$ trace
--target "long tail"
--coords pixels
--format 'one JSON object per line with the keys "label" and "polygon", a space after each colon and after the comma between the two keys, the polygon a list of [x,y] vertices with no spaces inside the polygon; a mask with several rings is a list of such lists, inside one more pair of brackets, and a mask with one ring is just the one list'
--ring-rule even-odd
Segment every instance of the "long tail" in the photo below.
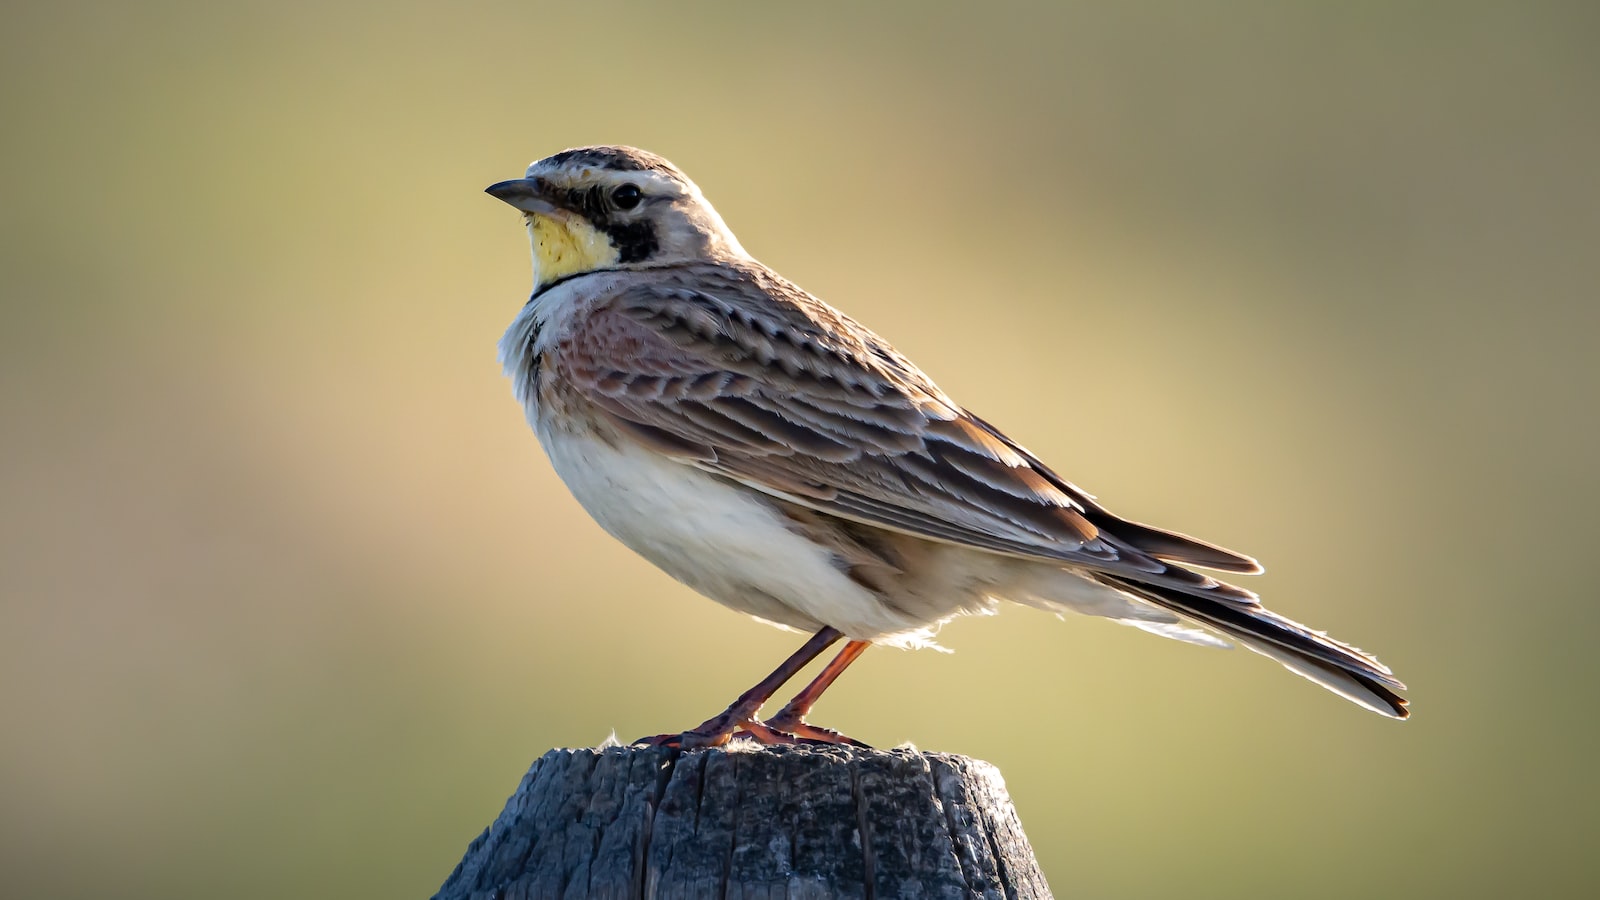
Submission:
{"label": "long tail", "polygon": [[1383,664],[1361,651],[1257,605],[1215,599],[1172,587],[1145,583],[1118,576],[1098,574],[1099,581],[1231,637],[1253,651],[1275,659],[1290,670],[1374,712],[1400,719],[1408,717],[1407,701],[1396,692],[1406,688]]}

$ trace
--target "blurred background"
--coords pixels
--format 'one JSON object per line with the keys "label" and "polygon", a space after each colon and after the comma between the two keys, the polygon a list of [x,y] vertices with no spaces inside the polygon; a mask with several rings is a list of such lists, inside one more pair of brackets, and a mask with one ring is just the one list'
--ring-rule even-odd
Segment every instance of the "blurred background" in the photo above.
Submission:
{"label": "blurred background", "polygon": [[754,254],[890,338],[957,397],[1122,513],[1256,554],[1270,573],[1251,582],[1279,610],[1381,654],[1412,687],[1415,717],[1403,725],[1366,713],[1250,654],[1187,647],[1098,621],[1015,609],[943,630],[951,655],[875,650],[823,701],[816,718],[881,747],[906,741],[999,764],[1056,892],[1083,897],[1578,897],[1600,892],[1593,511],[1599,499],[1600,18],[1591,4],[810,4],[789,10],[740,4],[167,2],[11,4],[0,41],[0,448],[0,868],[14,897],[428,897],[545,749],[685,728],[719,709],[800,643],[682,589],[600,533],[552,474],[497,368],[494,344],[528,292],[527,244],[517,215],[481,191],[564,146],[621,141],[660,151],[691,173]]}

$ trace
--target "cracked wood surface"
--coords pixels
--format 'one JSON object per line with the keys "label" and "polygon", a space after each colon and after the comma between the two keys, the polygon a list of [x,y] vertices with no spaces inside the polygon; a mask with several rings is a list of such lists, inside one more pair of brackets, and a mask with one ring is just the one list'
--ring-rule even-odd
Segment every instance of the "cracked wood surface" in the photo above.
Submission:
{"label": "cracked wood surface", "polygon": [[997,769],[985,762],[948,754],[827,747],[752,747],[729,751],[628,747],[552,750],[535,762],[497,820],[477,838],[433,900],[680,900],[854,898],[1047,898],[1051,896]]}

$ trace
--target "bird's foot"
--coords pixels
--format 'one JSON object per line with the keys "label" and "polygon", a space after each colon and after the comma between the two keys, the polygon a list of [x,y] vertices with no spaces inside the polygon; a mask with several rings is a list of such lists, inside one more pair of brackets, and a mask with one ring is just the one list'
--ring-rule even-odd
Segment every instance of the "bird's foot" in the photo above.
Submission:
{"label": "bird's foot", "polygon": [[865,744],[835,731],[806,723],[804,719],[824,690],[871,644],[867,641],[853,640],[797,695],[775,717],[759,720],[756,714],[778,688],[843,635],[833,627],[823,627],[804,646],[758,684],[742,695],[724,711],[691,730],[645,737],[633,742],[641,745],[690,749],[723,746],[735,739],[755,741],[762,744],[810,744],[841,745],[868,748]]}
{"label": "bird's foot", "polygon": [[833,730],[800,721],[784,721],[779,728],[775,720],[763,721],[750,719],[726,729],[701,727],[680,733],[669,733],[639,738],[634,744],[675,748],[684,750],[724,746],[733,741],[751,741],[764,745],[842,745],[871,749],[867,745]]}
{"label": "bird's foot", "polygon": [[725,745],[731,738],[733,734],[715,735],[706,735],[694,730],[678,733],[667,733],[643,737],[632,741],[633,745],[690,749]]}
{"label": "bird's foot", "polygon": [[733,706],[690,730],[678,734],[667,733],[639,739],[633,743],[684,749],[693,749],[724,746],[738,732],[751,721],[760,704],[759,700],[751,702],[746,698],[740,698]]}
{"label": "bird's foot", "polygon": [[871,746],[834,730],[805,722],[802,717],[786,715],[786,711],[759,724],[763,727],[776,733],[788,736],[804,743],[814,743],[849,746],[871,750]]}

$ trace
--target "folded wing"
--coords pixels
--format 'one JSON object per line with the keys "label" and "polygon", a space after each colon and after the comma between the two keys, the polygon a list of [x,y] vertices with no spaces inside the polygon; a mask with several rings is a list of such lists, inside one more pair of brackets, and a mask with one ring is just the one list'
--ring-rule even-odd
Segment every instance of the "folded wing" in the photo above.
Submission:
{"label": "folded wing", "polygon": [[1226,602],[1255,605],[1254,594],[1161,560],[1242,572],[1260,571],[1253,559],[1187,537],[1119,519],[990,425],[961,409],[911,363],[865,328],[785,282],[750,272],[745,279],[723,277],[714,292],[654,282],[624,288],[588,313],[549,361],[558,374],[618,427],[666,455],[825,513],[931,539],[1022,557],[1051,560],[1193,590]]}

